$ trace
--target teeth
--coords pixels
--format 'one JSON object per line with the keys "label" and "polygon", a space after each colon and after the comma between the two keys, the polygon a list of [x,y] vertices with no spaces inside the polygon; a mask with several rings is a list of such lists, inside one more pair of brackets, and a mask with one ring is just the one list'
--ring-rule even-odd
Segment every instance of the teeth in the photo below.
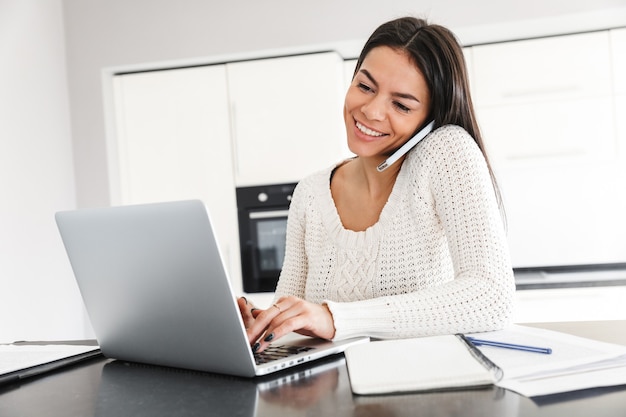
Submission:
{"label": "teeth", "polygon": [[364,126],[358,122],[356,122],[356,127],[362,132],[370,136],[379,137],[384,135],[384,134],[370,129]]}

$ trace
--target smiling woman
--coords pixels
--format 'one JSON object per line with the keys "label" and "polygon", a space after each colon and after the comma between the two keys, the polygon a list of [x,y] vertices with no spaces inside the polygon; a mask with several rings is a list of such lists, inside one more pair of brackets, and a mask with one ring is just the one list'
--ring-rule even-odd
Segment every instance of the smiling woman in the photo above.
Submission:
{"label": "smiling woman", "polygon": [[348,146],[353,153],[362,156],[376,156],[379,160],[377,165],[394,150],[406,142],[415,131],[415,127],[423,125],[430,112],[430,92],[425,79],[421,72],[411,61],[410,57],[406,52],[382,46],[372,50],[363,61],[350,86],[345,98],[344,115],[347,132]]}
{"label": "smiling woman", "polygon": [[[338,163],[302,180],[294,191],[288,218],[285,259],[272,308],[257,310],[242,298],[239,303],[253,349],[257,351],[291,331],[332,340],[362,335],[380,338],[397,338],[493,330],[500,328],[511,319],[514,283],[497,190],[474,115],[463,54],[453,34],[445,28],[419,19],[407,17],[385,23],[375,31],[365,45],[358,60],[354,76],[345,98],[344,115],[347,142],[355,157]],[[381,172],[376,168],[432,120],[435,129],[399,160]]]}

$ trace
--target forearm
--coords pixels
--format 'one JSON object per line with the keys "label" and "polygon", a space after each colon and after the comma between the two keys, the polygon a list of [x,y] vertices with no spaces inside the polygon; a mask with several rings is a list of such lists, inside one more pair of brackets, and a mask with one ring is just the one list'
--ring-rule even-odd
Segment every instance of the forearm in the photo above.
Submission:
{"label": "forearm", "polygon": [[335,340],[364,335],[381,339],[416,337],[433,335],[496,330],[506,325],[512,319],[514,296],[514,287],[511,271],[501,271],[502,276],[490,280],[468,277],[460,278],[440,286],[411,293],[380,297],[368,300],[341,303],[329,301],[327,303],[333,316],[336,330]]}

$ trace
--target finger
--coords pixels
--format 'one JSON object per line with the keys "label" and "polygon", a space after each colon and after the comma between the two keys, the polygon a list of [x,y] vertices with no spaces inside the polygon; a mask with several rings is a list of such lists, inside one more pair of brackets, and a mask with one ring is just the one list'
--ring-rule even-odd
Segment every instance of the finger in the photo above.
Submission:
{"label": "finger", "polygon": [[260,335],[252,346],[255,352],[261,352],[271,343],[279,339],[285,335],[298,329],[306,323],[306,316],[302,300],[296,299],[296,302],[287,303],[283,302],[280,305],[276,303],[266,310],[263,320],[269,320],[269,324],[264,329],[264,333]]}
{"label": "finger", "polygon": [[247,313],[246,311],[250,312],[249,311],[249,309],[247,306],[247,301],[244,297],[237,298],[237,304],[240,312],[244,320]]}
{"label": "finger", "polygon": [[[289,310],[289,306],[285,304],[281,306],[278,302],[264,310],[253,311],[253,315],[255,319],[253,324],[247,330],[248,338],[253,348],[255,347],[257,342],[269,336],[268,328],[272,325],[272,328],[276,326],[278,318]],[[282,316],[283,320],[290,316]],[[293,313],[289,314],[293,316]]]}
{"label": "finger", "polygon": [[245,327],[247,328],[252,325],[254,321],[254,317],[253,310],[255,309],[252,303],[244,297],[237,298],[237,302]]}
{"label": "finger", "polygon": [[279,311],[273,311],[276,309],[270,308],[266,310],[257,309],[254,311],[252,313],[254,320],[251,324],[246,330],[249,341],[253,346],[265,332],[268,326],[271,321],[276,315]]}
{"label": "finger", "polygon": [[282,337],[303,327],[306,323],[306,315],[297,315],[284,319],[282,313],[273,321],[271,326],[266,329],[266,331],[258,341],[254,344],[253,349],[256,352],[261,352],[267,348],[272,343],[277,341]]}

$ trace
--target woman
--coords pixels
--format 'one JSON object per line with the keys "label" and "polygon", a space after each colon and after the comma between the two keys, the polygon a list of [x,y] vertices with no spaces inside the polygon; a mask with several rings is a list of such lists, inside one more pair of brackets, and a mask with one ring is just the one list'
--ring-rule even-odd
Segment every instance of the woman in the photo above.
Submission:
{"label": "woman", "polygon": [[[452,333],[497,330],[511,319],[514,290],[514,280],[499,206],[500,200],[473,111],[462,50],[452,33],[445,28],[414,18],[402,18],[383,24],[373,33],[360,54],[353,79],[345,98],[344,115],[349,148],[357,156],[302,180],[295,190],[291,204],[287,229],[286,254],[273,305],[266,310],[257,310],[242,297],[239,303],[253,351],[261,351],[272,341],[292,332],[329,339],[340,339],[363,335],[379,338],[399,338]],[[380,173],[376,168],[432,119],[436,128],[405,156]]]}

